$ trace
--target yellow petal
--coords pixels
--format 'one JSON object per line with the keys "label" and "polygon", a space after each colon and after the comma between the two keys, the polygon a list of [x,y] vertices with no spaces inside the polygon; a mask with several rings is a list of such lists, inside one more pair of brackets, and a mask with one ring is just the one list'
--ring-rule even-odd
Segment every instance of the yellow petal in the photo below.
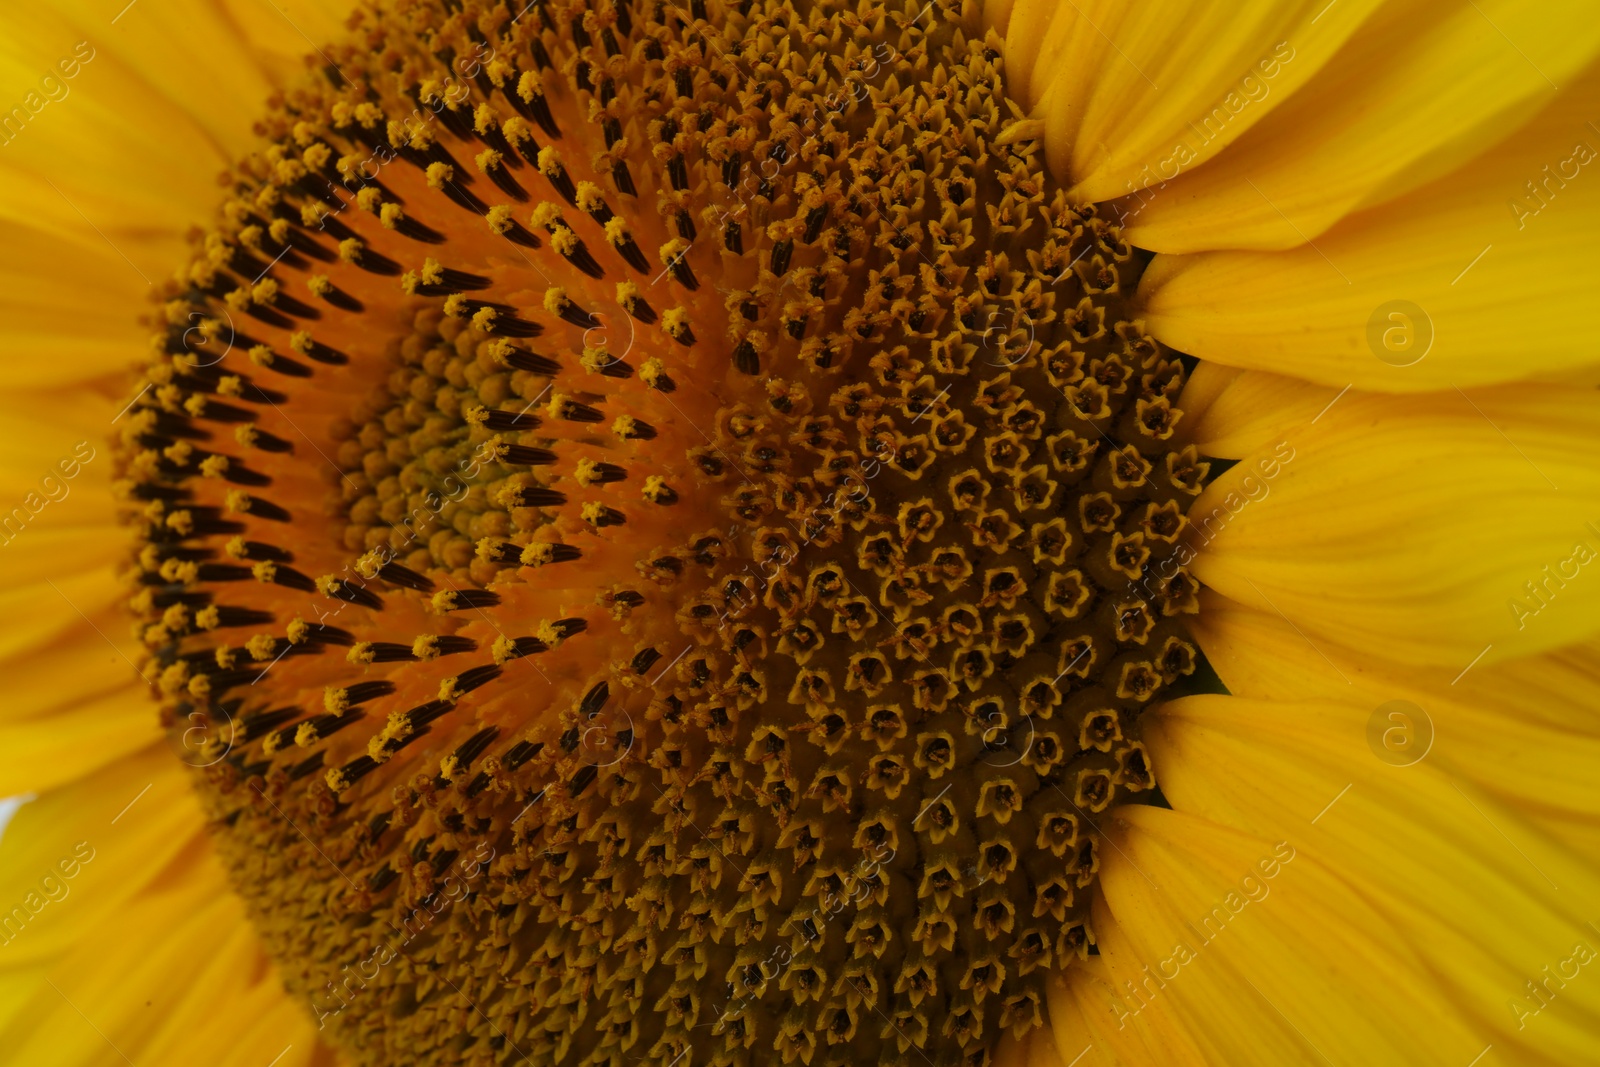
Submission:
{"label": "yellow petal", "polygon": [[1010,16],[1014,6],[1014,0],[984,0],[983,7],[984,24],[1003,36],[1007,33]]}
{"label": "yellow petal", "polygon": [[[295,37],[294,56],[312,49],[281,14],[243,26],[224,4],[200,0],[128,7],[108,33],[106,5],[79,0],[56,6],[14,5],[0,19],[8,46],[0,56],[0,69],[9,84],[25,85],[40,104],[5,148],[0,183],[6,194],[0,216],[58,235],[72,235],[83,248],[119,247],[150,277],[166,277],[173,257],[152,258],[157,248],[181,248],[182,225],[211,216],[218,200],[217,173],[256,141],[252,126],[271,90],[291,72],[282,49]],[[327,18],[312,15],[331,6],[298,3],[298,18],[325,33]]]}
{"label": "yellow petal", "polygon": [[1476,659],[1488,663],[1569,645],[1600,629],[1600,576],[1587,573],[1600,552],[1600,495],[1600,467],[1592,458],[1600,444],[1600,397],[1567,389],[1525,385],[1469,394],[1457,391],[1407,398],[1367,394],[1346,396],[1314,423],[1288,433],[1284,444],[1239,463],[1211,484],[1189,512],[1199,553],[1191,568],[1202,581],[1233,599],[1289,618],[1313,644],[1326,639],[1366,654],[1460,671]]}
{"label": "yellow petal", "polygon": [[1005,58],[1008,92],[1046,122],[1046,150],[1051,169],[1085,200],[1106,200],[1171,176],[1214,155],[1300,88],[1377,6],[1376,0],[1283,2],[1129,4],[1108,0],[1077,0],[1063,5],[1052,0],[1019,0],[1008,13]]}
{"label": "yellow petal", "polygon": [[[133,124],[158,140],[146,145],[145,156],[155,156],[161,138],[192,130],[228,156],[248,150],[257,139],[251,128],[270,92],[286,87],[306,71],[308,54],[326,60],[325,46],[342,35],[341,24],[355,6],[354,0],[275,0],[270,4],[238,0],[175,0],[147,7],[138,0],[107,5],[96,0],[59,0],[49,5],[12,5],[0,17],[5,45],[0,50],[0,65],[10,81],[38,90],[45,101],[8,147],[6,169],[22,166],[21,160],[43,160],[42,149],[23,146],[38,134],[59,142],[67,138],[51,128],[74,123]],[[153,113],[126,115],[119,121],[101,109],[116,102],[116,91],[138,91],[165,106]],[[202,179],[212,178],[199,160],[151,159],[156,166],[198,170]],[[101,179],[116,184],[130,175],[106,174]],[[167,124],[179,115],[188,121],[176,131]],[[67,115],[85,106],[96,114]]]}
{"label": "yellow petal", "polygon": [[1390,203],[1348,218],[1312,243],[1284,252],[1208,252],[1185,256],[1156,256],[1141,281],[1140,294],[1152,332],[1178,350],[1231,365],[1293,375],[1327,385],[1389,391],[1420,391],[1536,377],[1571,376],[1600,362],[1600,345],[1587,314],[1600,278],[1600,263],[1591,253],[1600,234],[1600,184],[1589,171],[1600,164],[1600,126],[1592,103],[1600,96],[1600,67],[1593,67],[1517,135],[1460,170]]}
{"label": "yellow petal", "polygon": [[[156,734],[156,717],[138,673],[144,650],[129,634],[129,618],[120,604],[132,591],[116,576],[128,550],[111,491],[113,461],[105,438],[125,398],[112,399],[106,380],[90,379],[52,389],[11,389],[0,402],[5,447],[0,458],[0,668],[7,680],[7,698],[0,712],[0,795],[42,791],[89,773],[148,743]],[[11,378],[19,368],[9,364],[0,379]],[[66,365],[72,360],[38,361]]]}
{"label": "yellow petal", "polygon": [[[110,490],[114,478],[108,438],[119,430],[120,412],[132,396],[122,371],[57,370],[58,384],[48,388],[37,387],[35,371],[17,360],[0,367],[0,429],[5,443],[0,458],[0,506],[7,514],[31,493],[40,497],[29,505],[28,517],[5,529],[5,536],[16,537],[25,529],[94,525],[115,522]],[[118,363],[127,363],[126,350]]]}
{"label": "yellow petal", "polygon": [[10,392],[0,404],[0,419],[6,445],[0,467],[0,500],[11,506],[22,503],[30,492],[40,497],[31,506],[28,520],[5,531],[7,536],[19,536],[24,529],[41,529],[62,524],[83,526],[112,521],[111,487],[113,462],[106,438],[118,428],[112,422],[120,405],[95,391],[93,382],[59,390],[16,390],[0,371],[0,381]]}
{"label": "yellow petal", "polygon": [[[9,712],[0,721],[0,792],[13,796],[55,788],[94,773],[108,764],[151,744],[160,737],[156,708],[127,664],[118,659],[107,668],[95,661],[87,673],[96,676],[93,682],[75,679],[52,693],[22,697],[40,707],[39,713],[23,719]],[[84,670],[82,657],[74,656],[73,668]],[[110,680],[98,677],[108,672],[116,676]]]}
{"label": "yellow petal", "polygon": [[1360,703],[1381,721],[1377,742],[1397,764],[1420,753],[1441,761],[1551,835],[1583,854],[1600,854],[1600,792],[1593,788],[1595,767],[1600,765],[1600,724],[1593,712],[1600,704],[1600,643],[1596,641],[1536,656],[1474,667],[1464,672],[1393,662],[1320,640],[1314,649],[1281,615],[1250,609],[1207,590],[1192,628],[1197,641],[1230,692],[1237,696],[1281,701],[1314,698]]}
{"label": "yellow petal", "polygon": [[[992,1054],[992,1067],[1066,1067],[1068,1061],[1062,1058],[1055,1044],[1049,1025],[1031,1031],[1018,1040],[1007,1031],[997,1043]],[[1081,1063],[1072,1067],[1084,1067]]]}
{"label": "yellow petal", "polygon": [[1208,1062],[1233,1065],[1302,1063],[1465,1064],[1483,1047],[1394,923],[1351,890],[1348,871],[1325,862],[1300,843],[1306,837],[1244,832],[1180,810],[1133,807],[1119,809],[1100,875],[1106,905],[1130,943],[1140,967],[1135,981],[1118,982],[1127,1008],[1164,1005],[1206,1043]]}
{"label": "yellow petal", "polygon": [[[9,251],[0,264],[0,339],[15,357],[5,360],[0,376],[10,388],[73,384],[123,367],[141,353],[146,333],[134,320],[145,303],[148,285],[104,242],[86,247],[65,243],[62,238],[22,223],[0,220],[0,241]],[[114,409],[97,423],[97,437],[102,436]]]}
{"label": "yellow petal", "polygon": [[1510,0],[1484,0],[1473,5],[1441,3],[1392,4],[1366,23],[1308,83],[1214,159],[1127,200],[1128,236],[1135,244],[1161,252],[1183,253],[1232,248],[1291,248],[1318,237],[1347,213],[1392,199],[1455,168],[1515,130],[1557,95],[1556,85],[1568,86],[1600,48],[1600,4],[1586,1],[1547,11]]}
{"label": "yellow petal", "polygon": [[0,796],[42,791],[72,781],[148,744],[158,735],[156,711],[139,673],[143,649],[128,634],[128,617],[119,604],[126,591],[107,564],[85,572],[71,554],[77,550],[90,559],[119,550],[118,531],[102,526],[79,530],[26,530],[0,553],[8,583],[0,599],[0,671],[7,680],[7,698],[0,712]]}
{"label": "yellow petal", "polygon": [[181,858],[204,833],[199,811],[182,766],[164,743],[150,744],[106,766],[99,774],[46,792],[21,807],[0,837],[0,895],[8,912],[50,874],[67,884],[68,896],[62,901],[49,901],[18,930],[15,925],[2,933],[8,938],[0,968],[51,964],[65,955],[79,939],[84,928],[112,919],[127,900]]}
{"label": "yellow petal", "polygon": [[[1260,840],[1286,840],[1298,853],[1271,878],[1235,863],[1234,875],[1258,920],[1291,923],[1307,941],[1346,956],[1369,955],[1368,986],[1390,985],[1384,996],[1413,996],[1413,1033],[1434,1046],[1405,1055],[1344,1057],[1349,1062],[1467,1062],[1490,1043],[1503,1050],[1510,1062],[1541,1054],[1556,1063],[1592,1059],[1600,1016],[1600,983],[1559,982],[1554,1003],[1531,1018],[1507,1006],[1530,996],[1523,984],[1572,959],[1575,944],[1587,944],[1588,963],[1600,962],[1590,912],[1600,887],[1596,871],[1431,757],[1401,768],[1375,757],[1366,742],[1367,707],[1327,702],[1269,702],[1203,695],[1174,702],[1159,709],[1144,733],[1166,793],[1190,823],[1140,814],[1134,825],[1188,825],[1184,837],[1168,833],[1166,842],[1217,856],[1220,842],[1207,838],[1207,821]],[[1336,883],[1315,891],[1324,915],[1302,911],[1297,892],[1322,870],[1335,873]],[[1166,889],[1160,852],[1147,864],[1135,833],[1131,859]],[[1223,931],[1231,942],[1236,927],[1249,938],[1243,915]],[[1114,908],[1119,894],[1109,886],[1131,880],[1120,871],[1107,884]],[[1313,975],[1325,966],[1325,957],[1307,961]]]}
{"label": "yellow petal", "polygon": [[1294,625],[1277,613],[1240,604],[1210,590],[1204,590],[1200,612],[1190,628],[1231,694],[1262,699],[1320,698],[1349,700],[1352,693],[1386,700],[1398,696],[1431,704],[1438,699],[1484,710],[1529,728],[1560,730],[1576,735],[1600,735],[1594,708],[1600,705],[1600,640],[1595,639],[1531,657],[1516,658],[1496,663],[1481,661],[1464,670],[1393,661],[1324,641],[1313,646]]}
{"label": "yellow petal", "polygon": [[[1202,361],[1186,386],[1179,405],[1186,415],[1179,429],[1206,456],[1237,458],[1273,447],[1295,428],[1315,424],[1332,403],[1343,399],[1338,390],[1315,385],[1298,379],[1256,371],[1243,372]],[[1200,410],[1190,409],[1191,399]]]}
{"label": "yellow petal", "polygon": [[[0,461],[0,643],[0,657],[15,671],[29,672],[24,657],[59,640],[65,632],[87,626],[105,631],[93,654],[128,647],[126,618],[109,609],[129,592],[115,576],[115,566],[126,556],[126,543],[116,520],[111,488],[113,459],[104,437],[106,423],[116,410],[89,392],[72,405],[36,394],[31,397],[43,409],[23,418],[8,403],[0,404],[0,423],[5,433],[5,458]],[[14,674],[25,690],[33,684]]]}
{"label": "yellow petal", "polygon": [[0,232],[10,253],[0,271],[0,335],[9,350],[30,353],[18,375],[53,381],[109,366],[120,328],[125,358],[142,350],[143,333],[136,323],[152,284],[166,280],[183,259],[187,227],[212,218],[222,197],[216,176],[256,142],[252,128],[269,94],[303,69],[299,56],[327,41],[352,4],[341,0],[191,0],[111,5],[95,0],[69,0],[53,5],[9,4],[0,16],[0,80],[17,91],[5,104],[9,124],[0,136]]}
{"label": "yellow petal", "polygon": [[1197,363],[1189,375],[1180,396],[1179,407],[1183,414],[1177,432],[1192,441],[1192,427],[1244,371],[1212,361],[1202,361]]}
{"label": "yellow petal", "polygon": [[85,1064],[118,1063],[246,1064],[305,1065],[332,1061],[315,1043],[315,1031],[304,1006],[289,1000],[212,852],[196,802],[176,760],[159,745],[118,763],[96,778],[44,796],[22,809],[0,843],[0,900],[37,907],[10,937],[0,969],[9,996],[0,1008],[0,1043],[17,1063]]}
{"label": "yellow petal", "polygon": [[[118,614],[115,605],[124,588],[109,568],[104,566],[89,570],[58,568],[62,561],[61,550],[25,553],[20,550],[37,546],[45,534],[28,539],[18,536],[10,547],[18,548],[17,560],[44,561],[43,565],[0,593],[0,611],[7,623],[0,627],[0,658],[21,666],[21,659],[57,642],[67,642],[71,634],[75,653],[119,653],[129,670],[137,660],[138,646],[129,639],[126,617]],[[88,550],[103,549],[113,532],[96,527],[71,532],[61,538],[67,546],[84,545]],[[23,688],[29,692],[48,690],[49,677],[28,678]],[[85,626],[104,635],[96,648],[81,628]]]}
{"label": "yellow petal", "polygon": [[1120,982],[1143,982],[1142,961],[1102,901],[1095,901],[1092,916],[1099,954],[1074,963],[1046,983],[1053,1039],[1064,1063],[1077,1067],[1140,1067],[1158,1062],[1169,1067],[1185,1067],[1207,1063],[1197,1043],[1173,1011],[1170,1001],[1153,1000],[1129,1002],[1130,995]]}

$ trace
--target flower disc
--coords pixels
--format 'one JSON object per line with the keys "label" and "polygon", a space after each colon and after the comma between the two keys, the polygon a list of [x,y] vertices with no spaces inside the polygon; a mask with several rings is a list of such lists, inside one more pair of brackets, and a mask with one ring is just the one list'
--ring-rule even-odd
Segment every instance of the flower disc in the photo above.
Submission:
{"label": "flower disc", "polygon": [[1179,621],[1197,602],[1176,546],[1206,465],[1172,443],[1185,367],[1149,337],[1124,305],[1143,263],[1092,206],[1072,203],[1041,169],[1034,129],[1003,96],[999,46],[965,6],[703,1],[676,4],[399,0],[353,19],[352,36],[262,120],[268,144],[231,175],[221,217],[164,303],[160,334],[123,436],[130,520],[142,536],[134,608],[174,733],[197,774],[232,876],[287,979],[352,1063],[986,1063],[997,1039],[1043,1022],[1045,977],[1091,952],[1099,812],[1153,791],[1138,716],[1154,694],[1196,666]]}

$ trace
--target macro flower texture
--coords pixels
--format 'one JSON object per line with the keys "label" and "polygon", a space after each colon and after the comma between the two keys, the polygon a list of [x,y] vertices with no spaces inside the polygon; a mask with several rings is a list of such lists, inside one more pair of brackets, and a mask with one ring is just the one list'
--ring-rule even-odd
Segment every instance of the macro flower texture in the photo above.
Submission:
{"label": "macro flower texture", "polygon": [[0,1063],[70,1067],[516,1067],[1558,1066],[1600,1063],[1600,269],[1600,2],[1404,0],[42,0],[0,12],[1,375],[0,658]]}

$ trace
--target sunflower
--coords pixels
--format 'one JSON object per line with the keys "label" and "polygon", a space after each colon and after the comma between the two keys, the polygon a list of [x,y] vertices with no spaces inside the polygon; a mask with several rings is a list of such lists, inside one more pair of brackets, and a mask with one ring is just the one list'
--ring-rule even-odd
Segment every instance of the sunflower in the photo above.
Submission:
{"label": "sunflower", "polygon": [[6,14],[4,177],[8,585],[0,794],[27,798],[0,840],[0,1041],[18,1063],[714,1065],[1573,1064],[1600,1058],[1597,697],[1600,693],[1600,351],[1586,322],[1600,221],[1600,21],[1591,3],[1534,11],[1507,3],[1162,5],[750,0],[381,0],[375,3],[61,2]]}

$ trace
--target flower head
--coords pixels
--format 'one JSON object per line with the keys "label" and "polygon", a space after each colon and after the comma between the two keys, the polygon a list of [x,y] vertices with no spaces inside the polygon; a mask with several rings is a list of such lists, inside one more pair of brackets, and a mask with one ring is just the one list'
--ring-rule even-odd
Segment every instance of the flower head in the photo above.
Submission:
{"label": "flower head", "polygon": [[[1472,1006],[1571,938],[1594,873],[1566,849],[1592,806],[1575,786],[1596,755],[1572,708],[1593,703],[1588,517],[1600,487],[1581,455],[1597,424],[1591,395],[1506,380],[1495,323],[1465,340],[1462,278],[1501,280],[1539,244],[1460,271],[1395,294],[1363,228],[1452,207],[1487,181],[1484,162],[1407,197],[1549,97],[1529,72],[1491,63],[1509,103],[1435,130],[1377,110],[1355,76],[1411,28],[1450,38],[1449,19],[1328,7],[1248,32],[1207,25],[1204,56],[1124,12],[872,3],[390,0],[364,7],[268,103],[173,279],[153,285],[148,350],[111,416],[116,519],[135,539],[118,566],[132,641],[111,642],[145,685],[200,804],[206,837],[114,898],[154,909],[225,871],[239,958],[226,966],[348,1063],[966,1063],[1094,1055],[1102,1062],[1288,1062],[1307,1052],[1406,1063],[1476,1043]],[[1558,996],[1588,1012],[1575,974],[1595,953],[1561,948],[1485,1039],[1537,1061],[1571,1059],[1582,1035],[1528,1027]],[[1558,900],[1460,836],[1492,810],[1543,836],[1522,857],[1580,895]],[[1538,55],[1571,89],[1514,143],[1561,129],[1595,82],[1581,40]],[[1536,363],[1541,374],[1590,375],[1592,345]],[[1356,167],[1350,153],[1398,128],[1417,140]],[[1392,834],[1372,829],[1414,794],[1429,805]],[[1474,480],[1517,536],[1486,532]],[[1497,604],[1506,576],[1526,574],[1506,621]],[[1526,938],[1484,931],[1519,906]],[[1549,209],[1577,173],[1531,191]],[[1453,897],[1452,878],[1484,886],[1484,901]],[[1534,319],[1529,336],[1556,339],[1563,320]]]}

